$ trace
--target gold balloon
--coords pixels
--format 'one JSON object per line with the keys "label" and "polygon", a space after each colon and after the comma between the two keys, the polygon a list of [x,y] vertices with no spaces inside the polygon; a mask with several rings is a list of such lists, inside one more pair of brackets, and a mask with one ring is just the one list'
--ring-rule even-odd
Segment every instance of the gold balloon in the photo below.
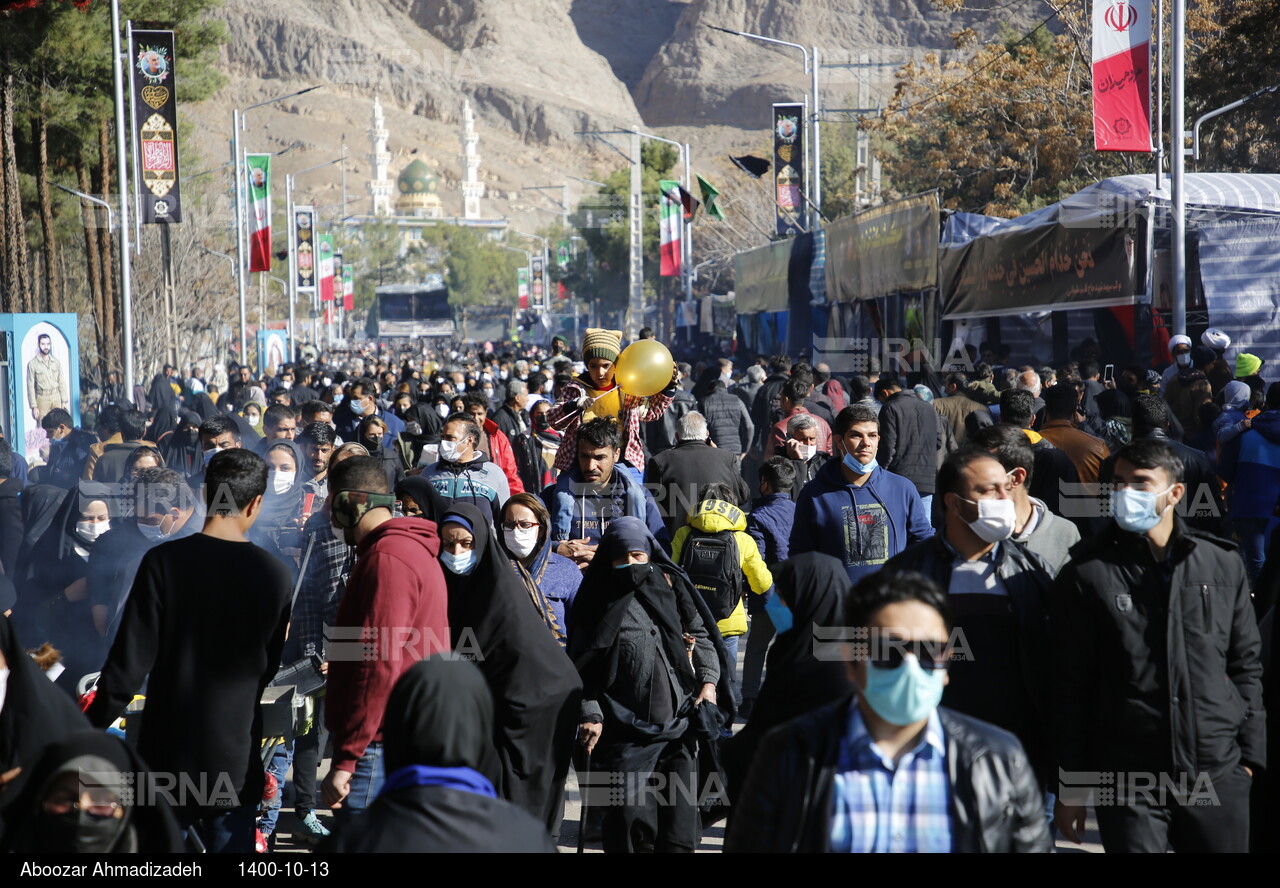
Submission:
{"label": "gold balloon", "polygon": [[619,355],[615,368],[615,380],[626,394],[637,397],[646,397],[658,394],[670,384],[674,370],[674,362],[671,354],[665,346],[655,340],[640,340],[631,344]]}

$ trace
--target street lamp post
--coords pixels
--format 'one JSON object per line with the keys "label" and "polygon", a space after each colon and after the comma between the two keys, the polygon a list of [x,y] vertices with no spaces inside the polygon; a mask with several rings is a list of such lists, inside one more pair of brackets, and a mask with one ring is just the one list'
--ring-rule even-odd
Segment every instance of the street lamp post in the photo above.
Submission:
{"label": "street lamp post", "polygon": [[125,390],[132,397],[134,382],[132,296],[128,194],[128,177],[125,129],[124,94],[120,32],[120,13],[118,0],[111,0],[112,26],[113,76],[114,83],[116,120],[116,145],[119,191],[121,279],[121,301]]}
{"label": "street lamp post", "polygon": [[805,150],[806,158],[810,165],[806,190],[810,207],[805,211],[806,229],[811,230],[820,225],[820,212],[822,198],[820,177],[821,154],[819,124],[821,117],[821,106],[819,84],[819,51],[817,46],[806,47],[800,44],[737,30],[708,25],[713,29],[734,35],[767,43],[799,49],[803,53],[805,70],[810,76],[810,89],[811,97],[809,119],[809,143]]}
{"label": "street lamp post", "polygon": [[245,118],[248,111],[307,93],[319,88],[320,84],[308,88],[260,102],[241,109],[233,109],[232,160],[235,172],[234,207],[237,235],[236,240],[237,252],[236,271],[239,306],[239,360],[243,363],[247,358],[247,317],[246,313],[247,265],[245,258],[247,239],[245,227],[243,159],[241,151],[240,134],[245,125]]}

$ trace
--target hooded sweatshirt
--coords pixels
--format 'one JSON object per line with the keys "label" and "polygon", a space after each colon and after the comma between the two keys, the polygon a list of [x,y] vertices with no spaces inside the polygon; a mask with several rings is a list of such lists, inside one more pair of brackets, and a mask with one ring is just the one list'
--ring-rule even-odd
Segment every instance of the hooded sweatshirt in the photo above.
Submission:
{"label": "hooded sweatshirt", "polygon": [[[732,530],[738,553],[739,567],[746,579],[752,593],[763,596],[772,588],[773,580],[753,538],[746,531],[746,516],[738,506],[716,500],[708,500],[699,504],[694,513],[690,515],[689,524],[678,529],[673,539],[672,559],[679,565],[682,549],[692,534],[713,534]],[[743,601],[739,601],[732,613],[717,624],[722,636],[742,635],[747,632],[746,612]]]}
{"label": "hooded sweatshirt", "polygon": [[593,545],[598,545],[611,520],[622,517],[635,517],[643,521],[664,549],[670,546],[670,536],[658,506],[649,490],[638,482],[621,464],[616,464],[608,482],[599,486],[581,481],[580,471],[576,465],[563,472],[545,499],[551,515],[551,538],[556,543],[570,539],[587,539]]}
{"label": "hooded sweatshirt", "polygon": [[916,542],[934,536],[934,531],[917,490],[908,480],[879,467],[872,471],[870,479],[860,487],[845,481],[840,460],[831,459],[800,494],[789,543],[790,556],[812,551],[828,554],[841,560],[853,583],[878,569],[891,557]]}
{"label": "hooded sweatshirt", "polygon": [[1247,384],[1234,379],[1223,388],[1224,410],[1213,422],[1213,429],[1216,441],[1220,447],[1241,434],[1246,430],[1243,423],[1246,418],[1250,402],[1251,390]]}
{"label": "hooded sweatshirt", "polygon": [[356,546],[356,563],[338,608],[336,622],[328,650],[330,661],[325,722],[333,737],[333,767],[354,773],[355,765],[370,743],[381,741],[386,704],[396,680],[416,662],[433,654],[451,651],[447,588],[439,561],[440,543],[435,524],[422,518],[404,517],[385,521]]}
{"label": "hooded sweatshirt", "polygon": [[472,459],[464,464],[441,459],[423,472],[441,496],[450,501],[470,503],[492,514],[496,521],[500,516],[501,507],[511,495],[507,477],[501,468],[490,460],[484,451],[477,451]]}
{"label": "hooded sweatshirt", "polygon": [[1253,419],[1251,430],[1228,442],[1223,450],[1219,476],[1230,485],[1232,490],[1229,512],[1232,519],[1271,519],[1280,491],[1280,410],[1266,410]]}

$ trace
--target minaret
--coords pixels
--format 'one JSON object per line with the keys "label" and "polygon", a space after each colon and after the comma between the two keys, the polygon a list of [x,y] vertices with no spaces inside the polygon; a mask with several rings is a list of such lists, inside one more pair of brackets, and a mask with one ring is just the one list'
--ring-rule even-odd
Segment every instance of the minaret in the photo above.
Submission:
{"label": "minaret", "polygon": [[387,149],[388,133],[385,127],[385,120],[379,99],[375,94],[371,126],[368,132],[371,148],[370,159],[372,174],[367,186],[371,199],[371,211],[374,216],[390,215],[393,184],[388,177],[388,168],[392,157]]}
{"label": "minaret", "polygon": [[480,164],[480,157],[477,150],[478,137],[475,131],[473,114],[468,100],[464,100],[463,117],[462,153],[460,159],[463,170],[462,192],[463,196],[463,217],[467,219],[480,219],[480,201],[485,189],[483,183],[479,181],[478,171]]}

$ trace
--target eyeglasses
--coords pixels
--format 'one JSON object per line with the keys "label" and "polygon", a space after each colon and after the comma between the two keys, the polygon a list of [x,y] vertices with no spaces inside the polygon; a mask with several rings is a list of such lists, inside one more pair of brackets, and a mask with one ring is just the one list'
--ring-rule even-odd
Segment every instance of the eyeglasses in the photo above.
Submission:
{"label": "eyeglasses", "polygon": [[526,530],[537,528],[539,526],[538,522],[530,521],[504,521],[502,526],[505,530],[512,531],[517,529]]}
{"label": "eyeglasses", "polygon": [[869,662],[877,668],[887,670],[896,669],[903,665],[907,653],[914,655],[922,669],[929,671],[938,670],[947,668],[950,652],[947,643],[928,640],[914,641],[891,639],[884,639],[874,646],[873,654]]}

